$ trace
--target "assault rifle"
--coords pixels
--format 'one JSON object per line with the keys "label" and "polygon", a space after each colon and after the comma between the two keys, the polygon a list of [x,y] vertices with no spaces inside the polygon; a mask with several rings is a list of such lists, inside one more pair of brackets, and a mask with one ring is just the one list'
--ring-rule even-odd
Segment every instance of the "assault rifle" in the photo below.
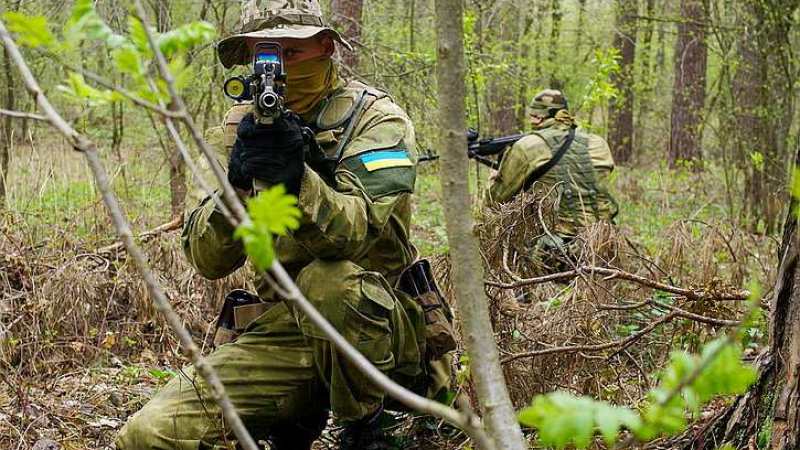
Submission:
{"label": "assault rifle", "polygon": [[227,79],[224,84],[223,89],[228,97],[239,102],[252,101],[257,119],[263,123],[270,123],[285,113],[284,104],[284,99],[286,88],[286,74],[281,45],[274,42],[259,42],[254,46],[253,65],[253,73],[247,77],[237,76]]}
{"label": "assault rifle", "polygon": [[[470,129],[467,134],[467,156],[491,168],[496,169],[499,167],[503,154],[507,148],[526,136],[528,134],[521,134],[504,137],[495,138],[479,139],[478,131]],[[431,161],[439,159],[439,155],[434,155],[429,152],[419,157],[419,162]],[[497,155],[495,159],[489,157]]]}
{"label": "assault rifle", "polygon": [[[299,117],[285,106],[285,99],[287,88],[286,82],[287,78],[282,48],[278,42],[262,41],[255,44],[253,54],[253,73],[246,77],[236,76],[229,78],[224,82],[223,89],[226,96],[238,102],[253,102],[256,120],[263,124],[272,124],[275,119],[282,117],[302,123]],[[326,157],[316,140],[314,132],[308,127],[303,125],[301,131],[305,146],[305,159],[312,169],[322,176],[325,180],[332,182],[334,175],[335,161]],[[256,191],[262,190],[263,186],[257,182]]]}

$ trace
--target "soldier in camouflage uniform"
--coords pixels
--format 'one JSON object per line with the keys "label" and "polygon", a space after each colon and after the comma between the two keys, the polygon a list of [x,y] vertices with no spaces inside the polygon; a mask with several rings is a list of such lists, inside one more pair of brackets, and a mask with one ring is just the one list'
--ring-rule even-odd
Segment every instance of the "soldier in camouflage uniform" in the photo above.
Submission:
{"label": "soldier in camouflage uniform", "polygon": [[[332,59],[336,42],[350,48],[337,32],[323,25],[318,0],[244,0],[242,12],[243,32],[220,42],[216,50],[225,67],[250,63],[253,44],[259,40],[277,41],[283,46],[288,78],[287,106],[315,131],[318,142],[328,155],[340,154],[334,180],[326,180],[302,161],[298,124],[280,118],[272,125],[255,124],[251,104],[237,104],[226,114],[222,127],[207,132],[207,141],[218,144],[220,162],[228,164],[228,178],[243,198],[247,198],[254,179],[270,184],[282,183],[300,198],[301,228],[276,240],[276,254],[306,296],[336,329],[378,368],[408,388],[422,394],[433,395],[449,383],[449,360],[426,358],[423,310],[409,296],[393,287],[400,274],[418,256],[409,241],[411,197],[415,182],[417,157],[414,129],[408,116],[386,93],[358,82],[341,80]],[[376,419],[384,406],[384,393],[332,348],[329,338],[290,303],[280,302],[262,279],[257,291],[270,307],[246,326],[236,341],[220,346],[208,357],[250,432],[257,439],[268,440],[276,450],[308,449],[324,427],[330,410],[343,422],[342,449],[385,449],[384,435]],[[174,378],[125,425],[117,439],[118,450],[225,448],[232,436],[226,428],[203,380],[190,368]],[[201,275],[212,280],[224,277],[246,264],[242,243],[232,237],[233,230],[207,195],[188,215],[182,238],[186,257]]]}
{"label": "soldier in camouflage uniform", "polygon": [[558,223],[552,232],[557,242],[539,242],[547,247],[563,245],[571,240],[583,226],[602,219],[612,221],[618,212],[617,204],[608,190],[608,179],[615,166],[608,144],[602,137],[577,129],[574,140],[558,162],[543,175],[536,170],[548,163],[564,142],[570,130],[575,127],[574,120],[569,111],[565,97],[559,90],[546,89],[535,95],[528,109],[533,130],[529,135],[518,141],[504,153],[498,172],[493,175],[487,199],[489,205],[507,202],[533,182],[537,181],[547,190],[554,186],[558,197]]}

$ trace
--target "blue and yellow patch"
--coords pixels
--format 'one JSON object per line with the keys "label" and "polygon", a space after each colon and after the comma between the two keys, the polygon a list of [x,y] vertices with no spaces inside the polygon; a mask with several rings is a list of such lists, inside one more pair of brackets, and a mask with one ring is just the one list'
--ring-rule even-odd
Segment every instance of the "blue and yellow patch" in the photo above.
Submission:
{"label": "blue and yellow patch", "polygon": [[412,162],[409,158],[405,150],[393,150],[389,151],[380,151],[368,153],[360,156],[360,159],[366,170],[370,172],[381,169],[397,167],[406,167],[413,166]]}

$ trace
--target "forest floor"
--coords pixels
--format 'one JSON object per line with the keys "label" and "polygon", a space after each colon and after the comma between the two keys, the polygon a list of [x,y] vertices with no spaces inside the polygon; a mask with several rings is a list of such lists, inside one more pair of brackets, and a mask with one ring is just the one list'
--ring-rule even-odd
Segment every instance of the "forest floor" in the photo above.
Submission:
{"label": "forest floor", "polygon": [[[62,172],[45,166],[62,164],[60,171],[85,174],[85,170],[42,157],[38,168],[34,163],[24,169],[38,188],[16,188],[11,197],[14,213],[4,216],[0,236],[0,442],[0,449],[108,449],[127,417],[140,408],[185,362],[177,343],[146,299],[143,287],[123,256],[96,255],[93,250],[114,241],[89,179],[62,178]],[[776,265],[776,237],[743,231],[737,205],[725,202],[736,197],[717,170],[699,174],[668,171],[657,166],[648,170],[618,171],[615,193],[620,206],[619,234],[656,263],[674,285],[696,286],[720,278],[739,288],[758,282],[768,297]],[[636,406],[669,352],[674,349],[695,350],[720,329],[681,322],[628,350],[631,362],[622,364],[613,356],[582,355],[579,365],[573,360],[553,358],[507,368],[515,405],[522,406],[536,393],[562,388]],[[242,273],[224,281],[209,282],[193,275],[182,259],[175,231],[146,244],[146,251],[168,294],[199,343],[206,343],[219,302],[230,287],[245,285]],[[124,192],[123,177],[127,177],[126,207],[137,229],[146,230],[169,220],[163,172],[116,172],[117,189]],[[413,239],[423,255],[436,256],[447,252],[439,184],[434,171],[426,171],[418,178]],[[518,351],[519,334],[525,334],[527,321],[535,322],[559,307],[569,309],[566,291],[582,292],[578,285],[558,286],[524,308],[524,314],[495,313],[498,340],[505,355]],[[462,448],[463,436],[436,421],[403,415],[394,417],[397,448]],[[649,311],[614,316],[607,337],[627,337],[658,313]],[[748,355],[754,354],[761,345],[766,325],[762,322],[748,331]],[[702,313],[735,319],[738,308],[704,306]],[[619,288],[619,296],[632,299],[658,294]],[[551,363],[553,377],[526,375],[525,370],[539,370]],[[485,186],[485,171],[473,174],[476,193]],[[336,448],[328,433],[319,448]],[[469,391],[469,383],[459,376],[459,387]],[[556,337],[548,345],[564,344]]]}

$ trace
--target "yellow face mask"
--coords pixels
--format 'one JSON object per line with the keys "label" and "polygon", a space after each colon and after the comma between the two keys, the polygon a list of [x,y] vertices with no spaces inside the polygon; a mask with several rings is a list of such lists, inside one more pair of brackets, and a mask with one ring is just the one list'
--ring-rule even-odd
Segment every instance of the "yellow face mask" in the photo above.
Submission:
{"label": "yellow face mask", "polygon": [[292,111],[301,116],[307,113],[323,99],[329,92],[336,80],[337,74],[331,58],[328,55],[301,62],[286,67],[287,77],[287,93],[286,104]]}

